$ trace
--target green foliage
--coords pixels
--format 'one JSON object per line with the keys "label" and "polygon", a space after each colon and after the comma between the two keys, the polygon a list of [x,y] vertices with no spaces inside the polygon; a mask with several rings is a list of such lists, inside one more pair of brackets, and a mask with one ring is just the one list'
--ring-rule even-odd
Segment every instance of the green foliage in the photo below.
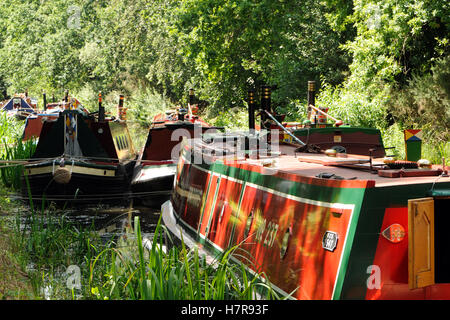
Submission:
{"label": "green foliage", "polygon": [[405,88],[394,92],[394,99],[391,100],[389,105],[392,113],[395,118],[406,127],[421,129],[425,130],[427,138],[442,143],[450,141],[450,55],[445,58],[437,60],[435,65],[431,68],[431,72],[424,75],[414,75]]}
{"label": "green foliage", "polygon": [[[246,97],[246,89],[253,87],[258,88],[263,84],[276,84],[279,88],[273,95],[274,105],[289,103],[293,98],[305,95],[305,90],[301,89],[306,81],[322,75],[335,84],[342,79],[341,71],[346,68],[346,60],[339,48],[338,36],[328,26],[322,14],[323,6],[315,1],[285,1],[281,2],[267,1],[240,1],[224,0],[218,1],[204,0],[202,1],[184,1],[177,12],[176,29],[182,41],[182,50],[188,58],[196,61],[197,73],[195,78],[200,86],[199,91],[201,96],[206,97],[215,108],[223,109],[242,105],[242,99]],[[342,54],[330,54],[338,52]]]}
{"label": "green foliage", "polygon": [[366,84],[366,88],[369,84],[390,83],[397,81],[404,83],[410,79],[413,71],[421,72],[427,72],[436,58],[448,55],[448,33],[450,26],[450,20],[448,16],[449,4],[443,1],[430,2],[425,0],[411,1],[406,0],[398,1],[383,0],[385,1],[360,0],[354,2],[354,11],[351,18],[357,29],[357,36],[345,46],[350,51],[354,59],[350,67],[352,79],[362,78]]}
{"label": "green foliage", "polygon": [[328,84],[324,84],[324,88],[317,98],[316,106],[330,109],[328,113],[332,116],[343,121],[353,126],[385,128],[386,124],[385,120],[386,114],[386,106],[385,104],[388,97],[385,95],[380,94],[377,96],[373,96],[369,93],[362,90],[358,91],[352,89],[344,86],[333,87]]}
{"label": "green foliage", "polygon": [[16,140],[20,138],[23,132],[24,126],[23,121],[18,121],[15,117],[7,116],[7,112],[0,112],[0,137],[3,141],[3,145],[0,145],[0,155],[2,155],[4,151],[4,144],[9,146],[13,144]]}
{"label": "green foliage", "polygon": [[147,127],[149,123],[151,123],[153,117],[157,114],[165,111],[171,108],[172,106],[165,97],[159,94],[154,90],[141,88],[134,93],[130,98],[127,104],[128,108],[130,108],[130,119],[139,123],[142,127]]}
{"label": "green foliage", "polygon": [[227,110],[221,111],[218,115],[212,118],[210,117],[206,117],[206,120],[211,124],[215,126],[222,127],[226,128],[230,130],[248,130],[248,110],[241,108],[234,108]]}
{"label": "green foliage", "polygon": [[[419,123],[416,116],[406,119],[395,105],[395,101],[403,101],[432,110],[439,104],[446,107],[449,99],[422,83],[440,83],[442,89],[449,80],[435,78],[445,75],[436,71],[448,65],[450,24],[448,1],[410,0],[367,0],[279,1],[257,0],[117,0],[113,1],[71,0],[42,1],[24,0],[0,0],[0,91],[4,88],[10,95],[28,88],[31,95],[38,96],[43,91],[60,97],[67,88],[89,108],[95,110],[97,92],[102,90],[108,112],[114,114],[119,92],[127,97],[130,117],[140,125],[147,127],[151,115],[175,104],[185,104],[189,87],[195,88],[204,114],[213,121],[232,127],[241,127],[240,121],[234,122],[227,112],[240,115],[249,88],[259,88],[261,84],[277,85],[271,96],[274,108],[294,121],[304,117],[307,80],[322,81],[317,103],[329,107],[332,114],[353,125],[372,126],[385,130],[396,120],[401,128],[435,122],[429,111],[422,115],[423,122]],[[438,128],[445,134],[431,134],[429,139],[447,140],[448,124],[441,121]]]}

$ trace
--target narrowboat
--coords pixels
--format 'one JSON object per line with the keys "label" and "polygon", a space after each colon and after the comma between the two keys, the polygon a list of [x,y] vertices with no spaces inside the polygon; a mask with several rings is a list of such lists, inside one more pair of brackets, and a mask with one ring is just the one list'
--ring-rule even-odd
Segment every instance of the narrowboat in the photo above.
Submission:
{"label": "narrowboat", "polygon": [[25,120],[29,116],[36,113],[37,107],[37,100],[28,96],[28,92],[21,94],[15,94],[12,98],[5,102],[1,108],[2,111],[7,112],[8,115],[16,117],[19,120]]}
{"label": "narrowboat", "polygon": [[130,196],[130,182],[136,156],[126,121],[114,118],[106,118],[101,95],[99,93],[99,111],[92,113],[87,113],[85,109],[79,106],[76,99],[64,99],[63,109],[55,119],[46,119],[43,123],[35,152],[24,167],[24,173],[22,177],[22,192],[26,200],[30,197],[37,202],[44,200],[59,203],[69,201],[78,203],[123,202]]}
{"label": "narrowboat", "polygon": [[71,97],[69,102],[69,92],[66,90],[63,101],[55,102],[54,95],[51,102],[47,104],[46,92],[43,93],[43,110],[36,110],[36,112],[27,116],[25,120],[25,124],[24,129],[22,136],[22,140],[24,141],[32,139],[38,139],[44,122],[49,121],[56,121],[59,116],[59,114],[65,110],[67,105],[68,107],[70,104],[72,109],[80,110],[81,113],[85,115],[85,116],[89,114],[88,110],[80,103],[80,101],[73,97]]}
{"label": "narrowboat", "polygon": [[159,207],[164,201],[168,199],[171,193],[182,139],[198,137],[207,132],[214,132],[220,128],[211,126],[198,116],[198,105],[192,88],[189,92],[189,101],[186,108],[179,107],[175,110],[169,110],[154,116],[153,120],[149,129],[146,141],[140,153],[134,169],[133,179],[131,183],[134,200],[150,207]]}
{"label": "narrowboat", "polygon": [[[450,248],[447,244],[446,231],[449,222],[450,192],[449,167],[444,163],[431,165],[420,159],[410,158],[404,161],[396,161],[386,156],[380,133],[377,129],[343,127],[338,120],[332,127],[316,122],[309,128],[287,129],[267,108],[270,104],[270,93],[261,97],[260,114],[268,116],[261,121],[261,131],[236,134],[215,134],[185,141],[181,149],[172,197],[162,205],[162,219],[171,232],[189,244],[194,245],[211,258],[237,245],[232,261],[242,262],[250,274],[262,276],[278,294],[301,300],[360,299],[408,300],[450,299]],[[418,143],[419,138],[410,132],[404,137]],[[311,139],[315,136],[316,147],[306,143],[309,135]],[[263,132],[274,125],[281,129]],[[316,110],[312,103],[307,107]]]}

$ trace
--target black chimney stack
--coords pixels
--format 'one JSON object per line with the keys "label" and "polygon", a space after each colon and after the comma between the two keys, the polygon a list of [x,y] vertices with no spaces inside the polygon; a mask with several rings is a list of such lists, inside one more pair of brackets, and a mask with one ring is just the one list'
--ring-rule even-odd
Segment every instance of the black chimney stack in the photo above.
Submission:
{"label": "black chimney stack", "polygon": [[44,111],[47,110],[47,104],[46,97],[46,93],[47,92],[43,91],[43,109]]}
{"label": "black chimney stack", "polygon": [[261,111],[262,109],[261,116],[261,129],[270,129],[270,125],[266,125],[266,121],[268,118],[267,113],[266,115],[265,111],[271,113],[271,87],[265,85],[261,87],[262,91],[261,98]]}
{"label": "black chimney stack", "polygon": [[105,110],[103,106],[102,105],[102,96],[101,92],[99,92],[98,97],[98,103],[99,107],[98,116],[98,121],[100,122],[104,122],[105,118]]}
{"label": "black chimney stack", "polygon": [[119,107],[122,108],[123,106],[124,100],[124,96],[125,95],[121,94],[119,96]]}
{"label": "black chimney stack", "polygon": [[248,104],[249,122],[249,128],[250,130],[255,129],[255,109],[254,90],[248,90]]}
{"label": "black chimney stack", "polygon": [[308,81],[308,85],[307,100],[308,105],[307,108],[307,115],[308,119],[310,119],[311,113],[312,109],[311,111],[310,105],[316,106],[315,105],[315,81]]}
{"label": "black chimney stack", "polygon": [[192,89],[189,89],[189,104],[192,105],[194,104],[194,98],[195,96],[194,89],[190,88]]}

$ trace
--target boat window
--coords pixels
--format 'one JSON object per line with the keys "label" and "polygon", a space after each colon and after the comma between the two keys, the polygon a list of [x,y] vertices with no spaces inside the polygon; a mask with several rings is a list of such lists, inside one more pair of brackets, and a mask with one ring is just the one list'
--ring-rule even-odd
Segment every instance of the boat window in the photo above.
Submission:
{"label": "boat window", "polygon": [[122,142],[120,138],[120,136],[116,136],[115,138],[118,149],[121,150],[123,149]]}
{"label": "boat window", "polygon": [[286,255],[289,246],[289,242],[291,233],[291,227],[289,227],[284,234],[281,245],[280,254],[280,258],[283,259]]}

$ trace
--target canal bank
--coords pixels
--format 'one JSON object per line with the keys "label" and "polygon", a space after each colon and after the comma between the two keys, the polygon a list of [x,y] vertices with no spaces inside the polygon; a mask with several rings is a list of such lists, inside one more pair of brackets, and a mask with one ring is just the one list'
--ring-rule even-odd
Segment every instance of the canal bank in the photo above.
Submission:
{"label": "canal bank", "polygon": [[[260,297],[259,293],[264,289],[270,299],[279,299],[259,276],[249,276],[241,264],[231,263],[231,257],[235,254],[239,254],[239,248],[231,248],[211,262],[199,253],[198,248],[189,248],[179,241],[172,245],[171,237],[162,223],[159,212],[145,207],[102,207],[59,209],[50,206],[43,210],[32,211],[27,205],[2,197],[1,201],[9,204],[2,207],[1,225],[6,230],[2,233],[9,236],[10,245],[4,249],[8,257],[15,257],[13,262],[5,261],[6,274],[15,275],[16,279],[6,281],[7,288],[13,288],[1,292],[3,298],[18,300],[26,299],[41,300],[251,300]],[[16,283],[20,281],[24,282],[24,289]]]}
{"label": "canal bank", "polygon": [[12,244],[11,235],[12,231],[7,227],[0,223],[0,300],[25,299],[33,299],[33,292],[29,277],[19,264],[16,257],[17,251]]}
{"label": "canal bank", "polygon": [[31,210],[30,206],[20,201],[12,200],[5,190],[2,190],[0,202],[0,299],[15,300],[38,300],[43,299],[54,300],[99,298],[94,285],[97,279],[99,283],[104,280],[103,272],[95,279],[95,273],[100,267],[93,270],[92,262],[103,260],[96,255],[105,250],[121,250],[120,245],[124,245],[123,239],[134,239],[133,226],[135,217],[139,217],[143,242],[150,242],[159,219],[159,211],[143,207],[124,207],[94,206],[81,208],[59,209],[50,205],[45,209]]}

